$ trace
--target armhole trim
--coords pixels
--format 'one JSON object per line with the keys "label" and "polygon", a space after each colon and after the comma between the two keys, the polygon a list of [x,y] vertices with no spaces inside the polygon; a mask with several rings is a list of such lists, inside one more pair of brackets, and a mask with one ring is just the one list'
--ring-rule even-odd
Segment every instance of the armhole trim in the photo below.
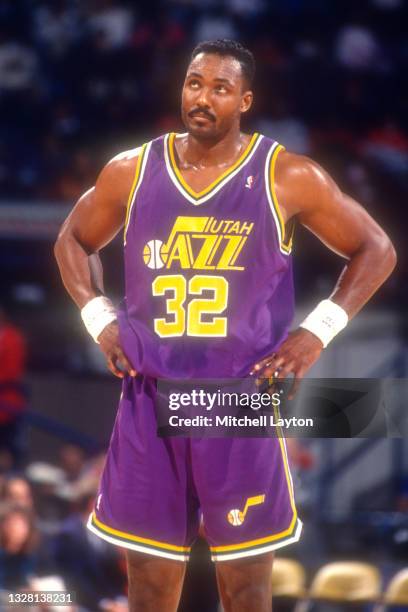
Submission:
{"label": "armhole trim", "polygon": [[277,231],[280,251],[285,255],[289,255],[292,249],[293,233],[293,226],[291,233],[290,231],[289,236],[285,241],[285,224],[282,213],[280,209],[275,189],[275,169],[277,157],[281,151],[285,150],[284,146],[274,142],[268,153],[265,168],[265,180],[267,196],[276,227]]}
{"label": "armhole trim", "polygon": [[136,163],[135,174],[131,189],[129,194],[126,213],[124,233],[124,243],[126,246],[126,237],[129,224],[133,208],[136,198],[137,193],[142,182],[150,149],[151,142],[142,145],[140,155],[139,155]]}

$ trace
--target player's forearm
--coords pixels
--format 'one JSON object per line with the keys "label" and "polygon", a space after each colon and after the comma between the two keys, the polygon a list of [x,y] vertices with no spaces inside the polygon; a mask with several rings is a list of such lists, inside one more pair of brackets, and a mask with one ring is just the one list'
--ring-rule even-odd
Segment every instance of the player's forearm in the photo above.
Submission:
{"label": "player's forearm", "polygon": [[390,275],[396,264],[397,259],[395,250],[389,238],[383,233],[369,240],[352,256],[340,275],[334,291],[330,297],[333,301],[344,309],[350,319],[360,310]]}
{"label": "player's forearm", "polygon": [[63,228],[55,244],[54,251],[63,283],[67,291],[79,308],[83,308],[91,299],[103,293],[103,274],[102,267],[98,253],[88,254],[84,248],[78,241],[70,230]]}

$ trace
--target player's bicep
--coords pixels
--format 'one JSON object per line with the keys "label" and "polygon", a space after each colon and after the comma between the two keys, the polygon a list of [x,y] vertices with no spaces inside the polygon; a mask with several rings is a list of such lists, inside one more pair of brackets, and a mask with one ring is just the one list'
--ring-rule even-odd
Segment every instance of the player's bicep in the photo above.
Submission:
{"label": "player's bicep", "polygon": [[102,248],[114,238],[124,225],[126,216],[127,203],[132,184],[137,157],[129,156],[124,159],[120,157],[113,160],[104,168],[99,176],[95,186],[82,195],[74,207],[66,222],[66,228],[88,253],[95,252]]}
{"label": "player's bicep", "polygon": [[69,224],[70,230],[73,236],[84,248],[89,253],[95,252],[102,248],[113,239],[123,226],[126,212],[126,207],[108,201],[104,198],[98,197],[95,186],[88,191],[79,199],[67,220]]}

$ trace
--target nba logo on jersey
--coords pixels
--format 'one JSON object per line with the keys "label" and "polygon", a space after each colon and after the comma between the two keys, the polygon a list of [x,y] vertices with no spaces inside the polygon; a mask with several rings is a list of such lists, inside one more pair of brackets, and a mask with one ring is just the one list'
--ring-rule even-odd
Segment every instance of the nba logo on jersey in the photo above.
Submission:
{"label": "nba logo on jersey", "polygon": [[245,187],[248,189],[252,189],[252,188],[254,181],[254,177],[255,176],[251,175],[247,177]]}

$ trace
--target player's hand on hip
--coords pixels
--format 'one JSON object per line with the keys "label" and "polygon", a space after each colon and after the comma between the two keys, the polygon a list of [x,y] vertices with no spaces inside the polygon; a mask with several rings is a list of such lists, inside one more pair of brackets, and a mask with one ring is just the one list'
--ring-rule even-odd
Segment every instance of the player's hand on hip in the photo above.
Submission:
{"label": "player's hand on hip", "polygon": [[307,330],[300,328],[288,334],[288,337],[275,352],[255,364],[250,375],[257,375],[257,379],[272,379],[273,381],[286,379],[290,374],[294,374],[294,379],[290,389],[288,398],[292,399],[298,390],[301,380],[307,372],[318,359],[323,349],[323,344],[316,336]]}
{"label": "player's hand on hip", "polygon": [[116,376],[122,379],[126,373],[133,377],[137,376],[137,373],[126,356],[121,346],[119,332],[118,322],[114,321],[105,327],[98,337],[99,345],[106,358],[107,365],[110,371]]}

